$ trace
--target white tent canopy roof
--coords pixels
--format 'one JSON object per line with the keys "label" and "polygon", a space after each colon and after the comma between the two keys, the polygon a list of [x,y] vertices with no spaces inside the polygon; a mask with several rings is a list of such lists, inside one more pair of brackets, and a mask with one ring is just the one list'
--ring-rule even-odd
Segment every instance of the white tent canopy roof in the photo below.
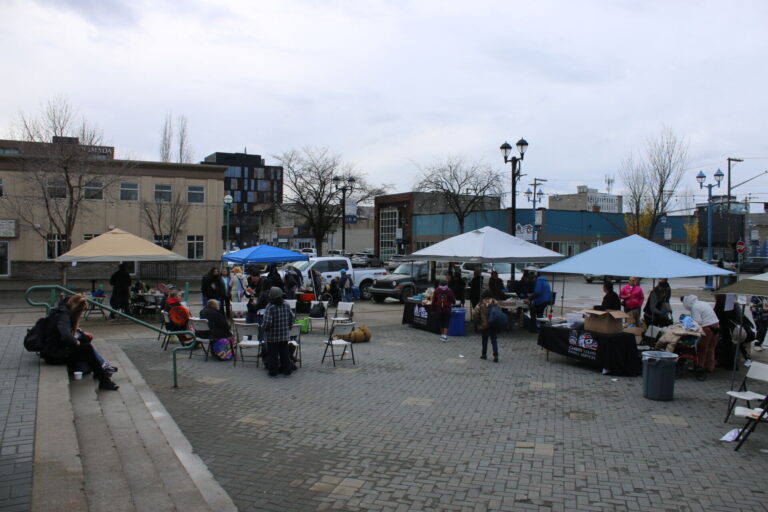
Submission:
{"label": "white tent canopy roof", "polygon": [[475,262],[544,263],[557,261],[563,258],[561,254],[530,243],[489,226],[457,235],[409,255],[409,259],[420,260],[467,262]]}
{"label": "white tent canopy roof", "polygon": [[544,268],[540,271],[569,274],[586,274],[620,276],[634,276],[642,278],[667,278],[730,275],[732,272],[676,252],[637,235],[633,235],[599,246]]}
{"label": "white tent canopy roof", "polygon": [[119,229],[112,229],[72,249],[66,253],[56,258],[56,262],[107,262],[130,261],[152,261],[185,260],[185,257],[168,250],[140,237]]}

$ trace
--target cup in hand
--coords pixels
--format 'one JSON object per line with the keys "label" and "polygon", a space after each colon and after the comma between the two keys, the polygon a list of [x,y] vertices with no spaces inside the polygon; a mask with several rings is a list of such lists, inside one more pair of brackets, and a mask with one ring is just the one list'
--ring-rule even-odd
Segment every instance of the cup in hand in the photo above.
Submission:
{"label": "cup in hand", "polygon": [[75,371],[74,373],[73,371],[74,379],[75,380],[82,380],[83,376],[83,372],[81,371]]}

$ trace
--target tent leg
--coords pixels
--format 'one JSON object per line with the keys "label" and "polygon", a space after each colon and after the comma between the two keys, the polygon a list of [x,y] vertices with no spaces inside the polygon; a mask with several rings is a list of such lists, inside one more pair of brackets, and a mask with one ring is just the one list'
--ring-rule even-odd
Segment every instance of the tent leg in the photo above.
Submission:
{"label": "tent leg", "polygon": [[560,316],[562,317],[564,314],[564,300],[565,280],[565,274],[563,274],[562,288],[561,293],[561,307]]}

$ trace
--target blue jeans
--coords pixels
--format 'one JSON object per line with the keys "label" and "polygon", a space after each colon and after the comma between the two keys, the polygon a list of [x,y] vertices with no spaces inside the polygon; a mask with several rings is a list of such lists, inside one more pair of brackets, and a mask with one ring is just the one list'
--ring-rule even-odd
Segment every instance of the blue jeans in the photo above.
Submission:
{"label": "blue jeans", "polygon": [[353,291],[350,287],[349,289],[344,289],[342,294],[341,301],[344,302],[353,302],[354,295]]}
{"label": "blue jeans", "polygon": [[487,354],[487,349],[488,339],[490,338],[494,356],[498,356],[497,332],[497,328],[489,328],[481,331],[482,339],[482,354],[485,355]]}

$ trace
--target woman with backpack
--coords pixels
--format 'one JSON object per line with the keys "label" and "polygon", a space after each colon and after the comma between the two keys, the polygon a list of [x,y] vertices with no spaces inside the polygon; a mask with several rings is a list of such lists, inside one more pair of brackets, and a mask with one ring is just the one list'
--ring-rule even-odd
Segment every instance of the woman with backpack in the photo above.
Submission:
{"label": "woman with backpack", "polygon": [[437,288],[433,293],[431,306],[432,314],[436,317],[441,334],[440,341],[448,342],[448,329],[452,311],[452,306],[456,303],[456,298],[452,290],[448,286],[447,280],[442,280]]}
{"label": "woman with backpack", "polygon": [[481,302],[473,309],[473,318],[480,324],[480,328],[482,339],[482,346],[481,359],[487,359],[487,349],[488,341],[490,338],[493,352],[493,361],[498,363],[497,326],[489,321],[489,316],[491,316],[491,308],[495,307],[498,308],[498,303],[492,296],[491,291],[484,291]]}

